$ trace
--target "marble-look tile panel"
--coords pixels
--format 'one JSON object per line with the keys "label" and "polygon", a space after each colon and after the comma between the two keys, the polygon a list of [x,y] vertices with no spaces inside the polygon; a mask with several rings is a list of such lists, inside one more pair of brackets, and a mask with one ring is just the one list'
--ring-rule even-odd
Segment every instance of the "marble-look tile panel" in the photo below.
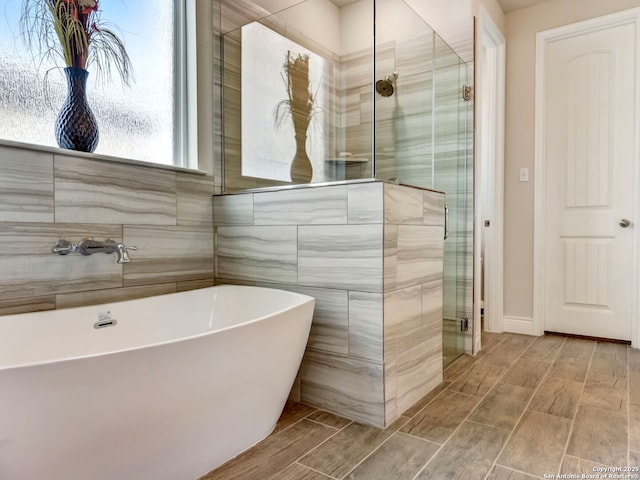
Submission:
{"label": "marble-look tile panel", "polygon": [[[228,227],[216,227],[216,276],[242,280],[296,284],[298,279],[298,267],[297,226],[230,226]],[[335,285],[326,285],[330,287]]]}
{"label": "marble-look tile panel", "polygon": [[382,292],[382,264],[383,230],[382,225],[333,225],[331,226],[298,226],[298,283],[302,285],[343,289],[351,289],[359,291]]}
{"label": "marble-look tile panel", "polygon": [[53,154],[40,152],[19,148],[0,146],[0,221],[13,222],[54,222]]}
{"label": "marble-look tile panel", "polygon": [[[442,280],[436,280],[422,285],[422,313],[423,325],[427,330],[430,335],[442,335],[443,331],[443,317],[442,312],[443,290],[443,284]],[[456,321],[456,327],[458,325]]]}
{"label": "marble-look tile panel", "polygon": [[177,172],[176,182],[177,192],[177,225],[211,225],[213,221],[213,207],[214,179],[210,176],[203,176],[181,172]]}
{"label": "marble-look tile panel", "polygon": [[397,395],[398,391],[397,387],[398,383],[397,366],[397,356],[386,360],[384,363],[384,391],[385,413],[385,426],[391,425],[400,414],[398,408]]}
{"label": "marble-look tile panel", "polygon": [[215,225],[253,225],[254,221],[254,194],[237,194],[235,195],[227,195],[215,196],[213,199],[213,215]]}
{"label": "marble-look tile panel", "polygon": [[441,279],[443,274],[443,247],[444,241],[441,227],[398,225],[397,258],[397,271],[396,288],[403,288],[411,285],[427,283]]}
{"label": "marble-look tile panel", "polygon": [[9,315],[50,310],[54,310],[56,307],[55,295],[46,295],[42,296],[24,297],[0,300],[0,315]]}
{"label": "marble-look tile panel", "polygon": [[389,184],[384,184],[384,211],[385,223],[396,224],[413,224],[422,225],[424,218],[424,203],[423,194],[424,190],[420,189]]}
{"label": "marble-look tile panel", "polygon": [[308,350],[305,354],[301,367],[301,402],[310,404],[339,415],[370,425],[383,428],[384,420],[383,368],[381,364]]}
{"label": "marble-look tile panel", "polygon": [[429,338],[423,339],[419,344],[398,353],[397,358],[397,404],[398,414],[401,414],[430,392],[443,381],[442,368],[442,340],[441,335]]}
{"label": "marble-look tile panel", "polygon": [[400,353],[419,344],[423,337],[424,330],[422,320],[422,286],[420,285],[384,294],[384,353],[385,361],[395,357]]}
{"label": "marble-look tile panel", "polygon": [[207,278],[203,279],[189,280],[180,282],[176,282],[176,292],[190,291],[191,290],[204,288],[211,287],[215,285],[215,278]]}
{"label": "marble-look tile panel", "polygon": [[[423,224],[431,226],[440,226],[444,227],[445,221],[444,201],[445,197],[443,194],[430,191],[424,191],[423,194],[424,207]],[[444,229],[443,231],[443,237],[444,235]]]}
{"label": "marble-look tile panel", "polygon": [[397,266],[398,260],[397,256],[398,240],[398,225],[392,224],[384,224],[384,255],[383,268],[384,272],[383,281],[383,288],[384,292],[390,292],[397,289]]}
{"label": "marble-look tile panel", "polygon": [[254,194],[254,225],[284,225],[347,224],[347,185],[297,189],[258,193]]}
{"label": "marble-look tile panel", "polygon": [[68,308],[92,305],[96,305],[142,298],[152,296],[168,294],[177,292],[175,283],[161,284],[136,287],[129,287],[82,292],[62,294],[56,295],[56,304],[57,308]]}
{"label": "marble-look tile panel", "polygon": [[147,167],[56,155],[54,161],[55,205],[55,217],[57,222],[105,223],[147,225],[175,225],[177,208],[176,191],[176,173],[171,171],[151,169]]}
{"label": "marble-look tile panel", "polygon": [[213,279],[213,234],[211,226],[125,226],[123,232],[123,240],[126,245],[137,246],[139,250],[130,252],[131,263],[124,264],[124,286],[131,286],[173,282],[182,282],[194,280]]}
{"label": "marble-look tile panel", "polygon": [[306,347],[319,351],[344,355],[348,354],[350,305],[349,304],[349,291],[320,288],[303,287],[289,285],[262,283],[256,283],[257,286],[287,290],[307,295],[315,298],[315,304],[311,328]]}
{"label": "marble-look tile panel", "polygon": [[0,282],[0,298],[6,299],[40,296],[105,288],[113,288],[122,286],[122,265],[116,264],[117,255],[89,255],[71,254],[63,256],[52,253],[51,249],[59,239],[64,238],[73,243],[90,236],[102,240],[110,238],[117,242],[122,240],[122,227],[118,226],[91,224],[15,223],[2,223],[0,230],[0,271],[4,272]]}
{"label": "marble-look tile panel", "polygon": [[348,186],[348,224],[378,224],[383,222],[383,182],[372,182],[372,183],[356,184],[352,184]]}
{"label": "marble-look tile panel", "polygon": [[433,69],[434,58],[433,55],[434,38],[432,32],[426,34],[414,35],[409,38],[404,38],[398,41],[396,53],[396,68],[405,75],[413,75],[418,73],[429,72]]}
{"label": "marble-look tile panel", "polygon": [[358,357],[379,362],[383,361],[383,299],[382,294],[362,292],[350,291],[348,301],[349,305],[348,334],[348,354],[353,357]]}

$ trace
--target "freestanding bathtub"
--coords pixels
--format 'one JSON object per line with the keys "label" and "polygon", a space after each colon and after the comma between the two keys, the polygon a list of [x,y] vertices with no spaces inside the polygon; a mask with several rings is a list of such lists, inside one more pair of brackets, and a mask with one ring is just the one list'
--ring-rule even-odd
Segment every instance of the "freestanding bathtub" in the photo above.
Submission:
{"label": "freestanding bathtub", "polygon": [[0,480],[193,480],[260,441],[272,431],[290,391],[306,345],[314,304],[314,298],[286,291],[242,286],[221,286],[112,304],[0,317]]}

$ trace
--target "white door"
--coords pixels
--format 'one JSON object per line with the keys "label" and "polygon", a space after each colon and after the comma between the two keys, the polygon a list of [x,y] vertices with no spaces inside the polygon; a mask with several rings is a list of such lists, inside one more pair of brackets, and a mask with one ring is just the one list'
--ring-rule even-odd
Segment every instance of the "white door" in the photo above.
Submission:
{"label": "white door", "polygon": [[636,23],[628,23],[598,28],[546,42],[543,91],[544,115],[542,119],[545,193],[544,297],[543,330],[624,340],[631,340],[632,301],[638,293],[631,290],[635,270],[633,249],[635,234],[634,186],[636,78]]}

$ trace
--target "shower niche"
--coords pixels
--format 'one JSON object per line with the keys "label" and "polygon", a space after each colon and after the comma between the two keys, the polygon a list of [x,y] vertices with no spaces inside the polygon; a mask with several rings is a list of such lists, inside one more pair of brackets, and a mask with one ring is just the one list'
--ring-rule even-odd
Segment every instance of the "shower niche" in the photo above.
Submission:
{"label": "shower niche", "polygon": [[[360,0],[353,1],[305,0],[271,15],[259,7],[271,2],[256,0],[251,2],[221,1],[221,28],[223,123],[223,194],[240,193],[255,189],[379,180],[443,192],[448,209],[448,235],[444,243],[443,292],[443,361],[445,365],[464,352],[471,353],[473,325],[472,310],[472,224],[473,186],[472,101],[463,99],[463,87],[472,85],[471,69],[404,0]],[[467,318],[470,331],[460,331]]]}

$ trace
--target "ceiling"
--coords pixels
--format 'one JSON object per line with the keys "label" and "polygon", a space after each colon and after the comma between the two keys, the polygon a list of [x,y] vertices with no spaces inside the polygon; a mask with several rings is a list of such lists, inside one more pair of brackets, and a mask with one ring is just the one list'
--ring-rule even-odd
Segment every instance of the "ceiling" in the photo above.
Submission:
{"label": "ceiling", "polygon": [[[516,10],[547,1],[548,0],[498,0],[498,2],[502,8],[505,13],[508,13]],[[356,2],[360,0],[331,0],[337,7],[342,7]]]}

